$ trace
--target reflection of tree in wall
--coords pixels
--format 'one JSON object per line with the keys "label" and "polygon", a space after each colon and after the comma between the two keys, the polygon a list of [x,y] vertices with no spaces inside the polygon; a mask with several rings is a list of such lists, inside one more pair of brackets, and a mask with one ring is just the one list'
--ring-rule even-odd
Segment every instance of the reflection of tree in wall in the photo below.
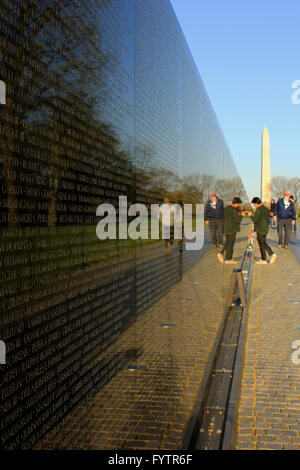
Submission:
{"label": "reflection of tree in wall", "polygon": [[197,173],[193,173],[182,178],[180,178],[177,174],[166,168],[162,167],[150,167],[144,175],[140,169],[139,179],[144,182],[144,188],[148,193],[148,201],[159,203],[167,196],[172,202],[181,201],[186,204],[197,204],[204,202],[206,194],[209,194],[214,188],[214,177],[209,175],[201,175]]}
{"label": "reflection of tree in wall", "polygon": [[203,194],[203,202],[208,200],[210,199],[210,195],[212,191],[216,191],[215,183],[216,183],[214,175],[204,174],[202,175],[201,176],[201,187]]}
{"label": "reflection of tree in wall", "polygon": [[[148,146],[144,144],[137,144],[134,149],[133,155],[132,166],[132,181],[131,188],[128,194],[128,198],[130,203],[139,202],[148,202],[152,204],[154,195],[152,193],[152,200],[151,197],[151,169],[155,158],[154,151]],[[140,201],[140,194],[144,194],[143,195],[146,200]]]}
{"label": "reflection of tree in wall", "polygon": [[197,174],[192,174],[183,178],[182,184],[183,196],[183,201],[184,203],[193,204],[201,203],[203,201],[203,197],[202,180],[201,175]]}
{"label": "reflection of tree in wall", "polygon": [[223,199],[226,204],[230,203],[234,197],[240,197],[244,204],[248,202],[248,198],[243,185],[241,178],[237,176],[230,179],[220,179],[216,181],[216,190],[217,196]]}
{"label": "reflection of tree in wall", "polygon": [[[57,202],[60,180],[63,176],[63,160],[85,160],[86,164],[97,165],[97,160],[106,158],[103,152],[103,140],[110,148],[110,161],[119,157],[119,141],[113,134],[112,129],[100,122],[101,105],[107,92],[103,78],[103,71],[109,58],[102,53],[100,32],[86,17],[83,3],[74,4],[71,0],[50,0],[40,1],[24,0],[21,5],[15,4],[15,12],[10,13],[9,35],[1,34],[1,77],[7,84],[7,97],[4,115],[4,129],[1,138],[3,172],[7,187],[8,225],[13,226],[18,224],[16,187],[20,170],[16,171],[12,164],[14,158],[20,160],[37,158],[42,165],[48,191],[48,225],[52,226],[56,224]],[[8,8],[5,0],[1,3],[0,16],[4,17]],[[106,8],[107,0],[102,0],[97,7]],[[41,176],[35,171],[33,177]],[[37,139],[41,145],[36,146]]]}
{"label": "reflection of tree in wall", "polygon": [[133,174],[132,194],[129,196],[130,202],[139,199],[138,189],[142,189],[142,193],[144,197],[144,201],[151,203],[160,203],[165,197],[169,197],[172,202],[181,201],[186,204],[195,204],[203,203],[210,199],[210,194],[213,190],[217,192],[218,197],[224,199],[225,203],[230,203],[233,197],[240,197],[245,204],[249,201],[241,179],[238,175],[229,179],[221,179],[217,180],[213,175],[206,174],[192,173],[181,178],[174,172],[166,168],[155,165],[155,157],[153,151],[145,146],[141,146],[135,149],[135,156]]}
{"label": "reflection of tree in wall", "polygon": [[163,168],[154,168],[150,173],[150,179],[149,183],[152,189],[152,192],[156,194],[157,198],[157,204],[163,201],[164,197],[168,197],[172,200],[177,199],[175,195],[181,194],[178,199],[181,199],[182,186],[182,182],[180,178],[173,172],[167,169],[162,167]]}

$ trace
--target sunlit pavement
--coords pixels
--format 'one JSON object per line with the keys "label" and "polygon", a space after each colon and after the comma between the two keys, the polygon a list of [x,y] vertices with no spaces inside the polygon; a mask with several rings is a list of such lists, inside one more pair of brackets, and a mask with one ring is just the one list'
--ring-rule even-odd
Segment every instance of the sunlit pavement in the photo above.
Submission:
{"label": "sunlit pavement", "polygon": [[[290,242],[290,249],[277,249],[277,230],[270,230],[270,239],[275,251],[278,255],[277,262],[273,265],[254,266],[248,324],[248,333],[245,348],[245,359],[239,412],[238,433],[236,448],[241,449],[291,449],[300,450],[300,365],[293,364],[292,357],[293,351],[292,346],[293,342],[300,339],[300,259],[300,241],[296,244]],[[259,256],[259,250],[257,246],[255,255]]]}

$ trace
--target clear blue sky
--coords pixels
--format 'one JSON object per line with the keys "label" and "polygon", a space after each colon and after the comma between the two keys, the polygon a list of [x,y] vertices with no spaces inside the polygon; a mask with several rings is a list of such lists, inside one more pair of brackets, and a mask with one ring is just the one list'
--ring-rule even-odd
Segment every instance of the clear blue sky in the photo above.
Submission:
{"label": "clear blue sky", "polygon": [[271,176],[282,175],[289,177],[300,176],[300,105],[293,104],[291,98],[293,91],[291,85],[294,80],[300,80],[300,0],[170,0],[192,53],[236,164],[249,196],[260,195],[260,168],[261,136],[264,126],[267,125],[270,135],[271,157]]}

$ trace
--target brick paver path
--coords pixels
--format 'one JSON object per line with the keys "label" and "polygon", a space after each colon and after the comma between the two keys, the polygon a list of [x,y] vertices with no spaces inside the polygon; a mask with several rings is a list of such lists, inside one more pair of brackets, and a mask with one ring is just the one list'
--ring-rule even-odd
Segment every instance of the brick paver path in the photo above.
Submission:
{"label": "brick paver path", "polygon": [[[300,365],[293,364],[292,357],[292,343],[300,338],[300,266],[291,250],[273,248],[278,254],[278,262],[273,265],[254,265],[252,284],[244,367],[239,412],[238,433],[236,445],[237,449],[300,449]],[[273,229],[269,235],[273,246],[277,246],[277,234]],[[256,254],[260,255],[257,247]],[[292,301],[299,300],[299,304]]]}

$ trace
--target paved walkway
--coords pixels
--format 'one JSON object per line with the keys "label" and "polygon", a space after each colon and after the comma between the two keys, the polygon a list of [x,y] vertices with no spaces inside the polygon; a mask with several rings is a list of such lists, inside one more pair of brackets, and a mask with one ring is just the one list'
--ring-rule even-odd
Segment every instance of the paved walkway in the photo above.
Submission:
{"label": "paved walkway", "polygon": [[[278,254],[278,262],[273,265],[254,265],[249,313],[248,327],[239,413],[238,432],[236,444],[237,449],[300,449],[300,365],[293,364],[292,357],[292,343],[300,338],[300,267],[299,263],[291,250],[275,249]],[[277,246],[277,234],[272,229],[270,237],[273,246]],[[259,256],[259,251],[257,246],[255,255]],[[299,300],[298,305],[294,301]]]}
{"label": "paved walkway", "polygon": [[[181,448],[184,436],[197,396],[205,368],[223,313],[223,301],[232,271],[232,266],[219,264],[216,259],[217,250],[212,248],[206,252],[198,263],[183,275],[182,280],[174,285],[154,306],[138,317],[137,321],[126,330],[105,354],[117,357],[123,352],[131,348],[139,352],[138,360],[130,367],[125,368],[119,372],[97,393],[83,405],[79,407],[57,428],[43,439],[35,448],[44,449],[129,449],[177,450]],[[235,247],[235,256],[239,260],[245,247],[249,226],[242,231]]]}

